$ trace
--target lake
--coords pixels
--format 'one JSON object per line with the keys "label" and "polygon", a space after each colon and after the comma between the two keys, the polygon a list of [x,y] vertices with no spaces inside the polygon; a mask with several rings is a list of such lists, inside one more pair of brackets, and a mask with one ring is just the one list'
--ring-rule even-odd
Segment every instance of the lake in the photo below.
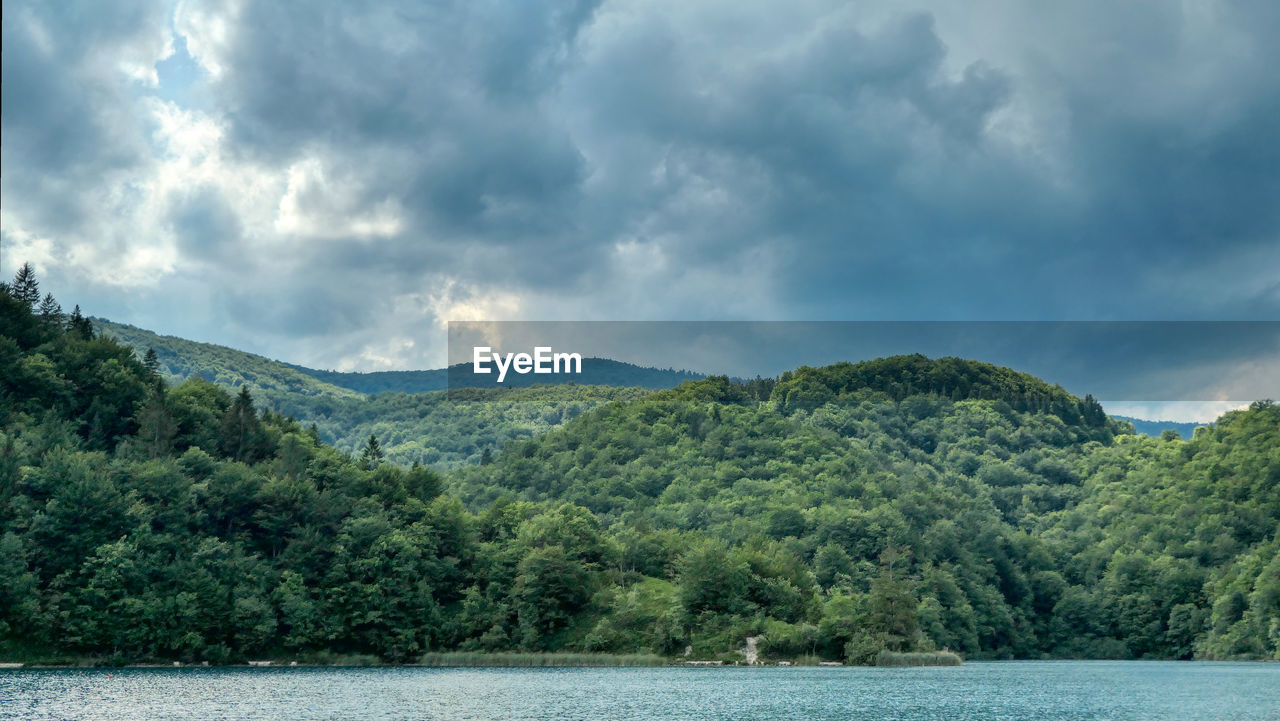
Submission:
{"label": "lake", "polygon": [[723,720],[803,719],[845,721],[856,719],[1013,721],[1178,719],[1187,721],[1280,719],[1280,664],[1247,663],[1030,661],[978,663],[952,668],[556,668],[534,669],[480,668],[244,668],[0,670],[0,719],[308,719],[379,720],[405,719],[581,721],[638,719]]}

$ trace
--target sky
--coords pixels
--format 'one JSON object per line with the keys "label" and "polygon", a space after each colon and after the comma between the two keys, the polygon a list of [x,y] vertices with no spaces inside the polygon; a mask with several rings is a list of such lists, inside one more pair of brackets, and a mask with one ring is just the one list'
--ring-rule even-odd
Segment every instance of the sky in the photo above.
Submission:
{"label": "sky", "polygon": [[448,320],[1277,320],[1280,309],[1280,5],[1270,0],[1151,2],[824,2],[677,1],[523,2],[23,2],[4,3],[0,161],[0,275],[31,261],[47,290],[97,316],[314,367],[367,371],[441,366]]}

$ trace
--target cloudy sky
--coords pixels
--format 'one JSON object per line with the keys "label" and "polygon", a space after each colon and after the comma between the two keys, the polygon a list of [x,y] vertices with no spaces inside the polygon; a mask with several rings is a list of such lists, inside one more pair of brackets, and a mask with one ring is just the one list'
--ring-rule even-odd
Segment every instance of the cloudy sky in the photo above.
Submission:
{"label": "cloudy sky", "polygon": [[2,263],[5,277],[29,260],[61,301],[114,320],[322,368],[373,370],[441,366],[445,321],[486,319],[787,320],[1271,320],[1280,318],[1280,8],[1273,0],[1150,2],[686,2],[682,1],[349,3],[297,2],[14,2],[3,13]]}

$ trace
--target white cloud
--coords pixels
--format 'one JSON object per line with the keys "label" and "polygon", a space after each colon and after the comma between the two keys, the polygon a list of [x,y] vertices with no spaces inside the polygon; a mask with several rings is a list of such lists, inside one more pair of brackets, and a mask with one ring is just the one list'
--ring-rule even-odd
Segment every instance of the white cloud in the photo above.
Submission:
{"label": "white cloud", "polygon": [[185,38],[188,54],[215,79],[221,77],[227,64],[235,25],[241,10],[241,4],[234,0],[179,0],[173,18],[174,29]]}
{"label": "white cloud", "polygon": [[287,170],[287,187],[278,205],[273,229],[278,233],[309,238],[385,238],[399,235],[405,228],[402,209],[394,198],[383,198],[366,207],[361,207],[362,186],[360,180],[349,175],[339,175],[326,170],[325,164],[319,157],[309,157],[294,163]]}
{"label": "white cloud", "polygon": [[1108,415],[1129,417],[1145,420],[1184,423],[1209,423],[1215,421],[1224,413],[1248,407],[1250,401],[1101,401]]}

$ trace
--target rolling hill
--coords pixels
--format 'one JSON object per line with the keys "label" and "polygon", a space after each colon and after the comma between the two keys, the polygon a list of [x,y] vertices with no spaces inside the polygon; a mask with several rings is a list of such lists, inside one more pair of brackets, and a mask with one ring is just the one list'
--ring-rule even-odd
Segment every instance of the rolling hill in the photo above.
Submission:
{"label": "rolling hill", "polygon": [[196,377],[233,390],[246,385],[260,404],[316,428],[321,439],[346,452],[358,454],[372,434],[377,437],[388,460],[407,466],[417,463],[443,468],[480,461],[486,449],[496,453],[508,440],[531,438],[604,402],[639,397],[652,388],[668,388],[698,375],[683,372],[646,368],[604,359],[584,359],[582,381],[594,381],[597,385],[576,382],[530,388],[528,376],[513,376],[505,388],[494,388],[491,379],[482,376],[468,382],[480,387],[449,397],[444,390],[447,370],[344,373],[309,369],[222,346],[156,334],[139,328],[95,318],[91,320],[98,332],[133,349],[140,358],[149,349],[155,349],[163,377],[172,384]]}
{"label": "rolling hill", "polygon": [[[312,397],[351,397],[355,394],[403,393],[414,394],[445,390],[451,383],[450,369],[361,372],[346,372],[312,369],[217,345],[161,335],[133,326],[98,318],[90,318],[97,331],[143,353],[154,347],[167,378],[179,381],[191,377],[199,377],[227,387],[246,385],[269,394],[286,393]],[[582,372],[571,377],[510,374],[499,387],[494,376],[452,372],[452,384],[456,387],[520,388],[541,385],[567,384],[664,389],[706,376],[691,371],[651,368],[604,358],[584,358]]]}
{"label": "rolling hill", "polygon": [[[1267,401],[1228,414],[1189,441],[1130,434],[1128,424],[1098,415],[1097,405],[1023,373],[971,361],[910,356],[795,370],[770,383],[743,383],[716,376],[660,391],[635,390],[547,421],[545,430],[445,473],[388,464],[373,445],[355,456],[338,451],[296,421],[257,409],[250,396],[197,378],[170,387],[129,348],[0,290],[0,651],[15,659],[113,663],[172,660],[220,663],[256,658],[414,662],[429,650],[630,653],[735,661],[747,636],[767,659],[876,663],[906,652],[941,659],[946,648],[972,658],[1280,658],[1280,407]],[[476,403],[548,393],[588,393],[592,387],[471,391]],[[307,402],[343,404],[350,400],[320,384]],[[226,371],[261,378],[263,368]],[[375,399],[427,397],[385,393]]]}
{"label": "rolling hill", "polygon": [[543,385],[567,384],[656,389],[672,388],[687,381],[701,379],[705,375],[689,371],[643,367],[610,359],[589,357],[582,360],[582,372],[570,378],[553,376],[549,379],[544,376],[510,374],[498,385],[495,374],[479,375],[471,373],[464,363],[445,369],[403,371],[353,372],[321,371],[293,365],[288,366],[323,382],[368,394],[391,392],[400,393],[422,393],[443,390],[452,387],[499,388],[522,388]]}

